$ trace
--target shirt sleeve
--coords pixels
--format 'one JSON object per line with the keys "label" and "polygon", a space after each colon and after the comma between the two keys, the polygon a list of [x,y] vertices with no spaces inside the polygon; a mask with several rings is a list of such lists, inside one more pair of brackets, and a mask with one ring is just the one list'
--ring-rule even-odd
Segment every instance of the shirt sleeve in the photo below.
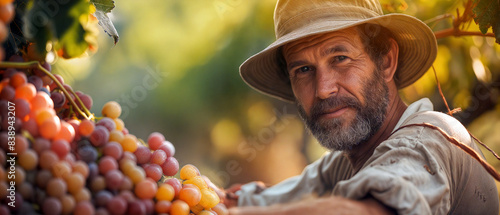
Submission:
{"label": "shirt sleeve", "polygon": [[451,178],[450,169],[453,165],[449,161],[455,156],[466,156],[464,153],[460,154],[443,136],[433,129],[417,126],[403,129],[397,132],[395,138],[391,138],[380,145],[365,165],[355,176],[348,180],[339,182],[333,191],[334,195],[338,195],[353,199],[361,199],[370,195],[393,209],[397,210],[398,214],[447,214],[450,209],[450,182]]}
{"label": "shirt sleeve", "polygon": [[[259,190],[256,185],[256,183],[251,183],[243,185],[240,191],[236,192],[239,195],[238,206],[267,206],[275,204],[297,201],[298,200],[313,196],[320,196],[325,195],[325,192],[330,192],[333,188],[334,183],[346,175],[350,173],[350,169],[345,158],[341,154],[340,152],[333,152],[327,154],[315,162],[307,166],[302,173],[303,174],[285,180],[275,185],[264,190]],[[337,170],[334,172],[331,170]]]}

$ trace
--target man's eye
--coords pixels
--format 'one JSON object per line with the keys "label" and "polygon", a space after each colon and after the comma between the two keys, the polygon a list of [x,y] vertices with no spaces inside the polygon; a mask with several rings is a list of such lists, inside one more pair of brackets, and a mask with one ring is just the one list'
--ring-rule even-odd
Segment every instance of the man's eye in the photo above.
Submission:
{"label": "man's eye", "polygon": [[311,71],[311,67],[307,66],[302,66],[304,67],[300,67],[297,71],[299,73],[305,73]]}
{"label": "man's eye", "polygon": [[336,62],[341,62],[349,58],[347,56],[339,55],[341,56],[337,56],[334,58]]}

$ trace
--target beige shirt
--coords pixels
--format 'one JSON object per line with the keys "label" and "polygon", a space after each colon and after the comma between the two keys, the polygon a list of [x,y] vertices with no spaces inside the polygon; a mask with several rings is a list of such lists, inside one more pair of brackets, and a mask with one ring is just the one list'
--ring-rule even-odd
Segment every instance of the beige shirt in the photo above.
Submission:
{"label": "beige shirt", "polygon": [[[361,199],[370,195],[390,207],[396,209],[399,214],[499,214],[499,203],[498,194],[494,180],[483,168],[479,163],[460,149],[448,141],[436,130],[421,126],[402,128],[396,132],[378,146],[359,172],[354,173],[348,160],[339,152],[331,152],[305,168],[302,174],[288,179],[261,192],[257,191],[255,183],[245,184],[239,192],[239,206],[259,205],[263,206],[296,201],[314,195],[324,196],[332,194],[352,199]],[[445,114],[433,111],[432,103],[427,99],[421,99],[408,107],[396,126],[395,130],[404,125],[420,123],[429,123],[442,129],[461,142],[470,146],[479,153],[481,152],[461,123],[452,117]]]}

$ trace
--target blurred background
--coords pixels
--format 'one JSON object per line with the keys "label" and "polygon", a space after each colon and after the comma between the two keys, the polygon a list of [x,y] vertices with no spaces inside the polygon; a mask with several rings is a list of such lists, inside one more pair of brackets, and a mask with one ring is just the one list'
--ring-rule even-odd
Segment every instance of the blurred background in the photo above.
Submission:
{"label": "blurred background", "polygon": [[[246,85],[239,76],[238,67],[245,59],[263,49],[274,40],[273,13],[276,0],[208,0],[172,1],[152,0],[146,1],[118,0],[110,16],[120,35],[120,40],[116,45],[99,27],[98,51],[85,57],[69,60],[58,59],[53,67],[54,73],[60,74],[74,88],[92,96],[94,103],[91,111],[98,115],[105,102],[113,100],[119,102],[123,109],[122,118],[130,132],[143,139],[155,131],[163,133],[176,147],[176,157],[181,165],[191,163],[220,186],[227,187],[232,184],[260,180],[268,184],[274,184],[286,178],[300,173],[305,166],[317,159],[325,152],[306,131],[293,104],[286,103],[261,95]],[[442,89],[450,108],[463,108],[456,116],[480,139],[500,153],[500,107],[498,103],[500,83],[500,48],[494,38],[464,36],[438,39],[439,48],[437,60],[434,64]],[[458,0],[381,0],[385,12],[402,12],[426,20],[445,14],[456,14],[457,7],[462,12],[464,1]],[[436,110],[445,112],[446,108],[438,90],[434,73],[430,71],[413,85],[400,92],[407,104],[426,96],[433,101]],[[452,27],[451,17],[428,23],[436,31]],[[500,171],[500,164],[489,152],[484,152],[489,161]],[[468,30],[479,31],[477,25],[472,22]]]}

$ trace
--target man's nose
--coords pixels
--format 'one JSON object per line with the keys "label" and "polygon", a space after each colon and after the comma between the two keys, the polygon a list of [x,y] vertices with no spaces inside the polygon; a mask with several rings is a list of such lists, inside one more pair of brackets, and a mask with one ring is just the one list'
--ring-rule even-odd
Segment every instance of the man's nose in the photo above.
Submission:
{"label": "man's nose", "polygon": [[316,97],[319,99],[323,100],[328,98],[338,93],[338,78],[335,72],[333,71],[329,68],[318,68],[316,72]]}

